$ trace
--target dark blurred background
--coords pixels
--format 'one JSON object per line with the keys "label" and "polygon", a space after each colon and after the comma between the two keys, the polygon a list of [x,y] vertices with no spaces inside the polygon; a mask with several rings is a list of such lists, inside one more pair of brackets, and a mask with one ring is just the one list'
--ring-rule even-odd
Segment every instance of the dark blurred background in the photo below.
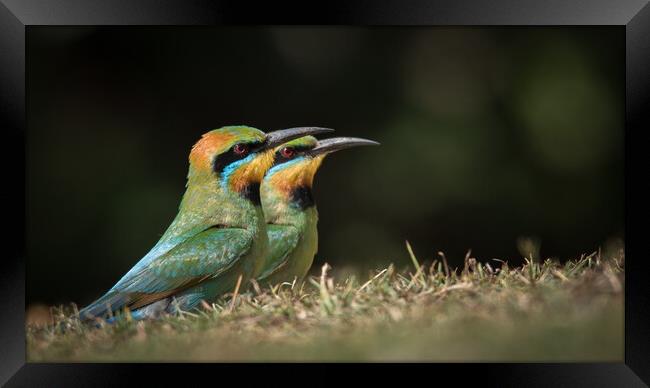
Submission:
{"label": "dark blurred background", "polygon": [[75,28],[29,27],[27,32],[28,100],[27,169],[27,303],[87,303],[107,290],[154,245],[174,217],[184,189],[189,149],[203,132],[226,125],[245,124],[265,130],[311,125],[335,128],[338,136],[363,136],[382,142],[382,147],[347,150],[327,158],[316,179],[315,195],[320,215],[319,251],[312,271],[318,272],[325,260],[340,271],[365,273],[393,262],[402,267],[410,264],[404,241],[408,238],[421,261],[431,261],[443,250],[452,266],[461,265],[467,249],[482,262],[497,258],[520,264],[526,240],[540,250],[537,256],[564,260],[591,252],[623,235],[624,27],[501,28],[183,27]]}

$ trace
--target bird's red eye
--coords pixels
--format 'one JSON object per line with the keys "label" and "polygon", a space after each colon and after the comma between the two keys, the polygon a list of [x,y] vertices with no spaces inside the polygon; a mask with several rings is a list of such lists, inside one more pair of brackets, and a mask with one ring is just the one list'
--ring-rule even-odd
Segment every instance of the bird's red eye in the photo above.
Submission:
{"label": "bird's red eye", "polygon": [[295,151],[291,148],[288,147],[284,148],[280,151],[281,155],[285,158],[291,158],[293,155],[294,157]]}
{"label": "bird's red eye", "polygon": [[243,155],[247,153],[249,149],[247,145],[245,144],[236,144],[233,149],[234,152],[239,155]]}

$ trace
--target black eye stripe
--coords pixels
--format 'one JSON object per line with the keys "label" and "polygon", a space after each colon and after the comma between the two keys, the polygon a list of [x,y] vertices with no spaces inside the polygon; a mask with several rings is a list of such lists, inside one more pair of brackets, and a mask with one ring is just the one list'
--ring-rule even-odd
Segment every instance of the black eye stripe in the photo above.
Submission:
{"label": "black eye stripe", "polygon": [[301,155],[303,152],[308,150],[312,148],[313,147],[305,146],[294,146],[292,147],[288,147],[290,148],[294,151],[294,155],[290,158],[286,158],[282,156],[281,152],[285,147],[282,148],[275,152],[273,166],[278,165],[289,161]]}
{"label": "black eye stripe", "polygon": [[252,142],[248,143],[237,143],[242,144],[248,145],[249,151],[242,154],[238,154],[234,152],[235,144],[227,151],[223,153],[216,156],[213,161],[213,171],[218,174],[221,174],[226,167],[232,163],[238,160],[242,159],[246,157],[251,153],[256,151],[262,146],[263,142]]}

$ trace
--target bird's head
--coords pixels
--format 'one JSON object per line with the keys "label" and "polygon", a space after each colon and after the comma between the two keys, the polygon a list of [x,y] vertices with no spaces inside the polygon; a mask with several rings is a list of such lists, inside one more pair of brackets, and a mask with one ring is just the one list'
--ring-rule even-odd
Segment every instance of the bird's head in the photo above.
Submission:
{"label": "bird's head", "polygon": [[299,207],[304,208],[313,205],[311,193],[314,177],[324,158],[331,153],[348,148],[367,145],[380,145],[377,142],[361,138],[347,137],[341,137],[319,140],[311,136],[306,136],[287,142],[274,149],[273,164],[264,177],[263,191],[273,193],[280,196],[281,201],[290,203]]}
{"label": "bird's head", "polygon": [[237,193],[255,202],[259,202],[259,186],[266,172],[273,164],[275,147],[288,141],[308,135],[334,131],[326,128],[310,127],[292,128],[265,133],[255,128],[244,126],[227,126],[207,132],[193,147],[189,157],[190,169],[188,176],[188,186],[194,184],[215,184],[224,192]]}

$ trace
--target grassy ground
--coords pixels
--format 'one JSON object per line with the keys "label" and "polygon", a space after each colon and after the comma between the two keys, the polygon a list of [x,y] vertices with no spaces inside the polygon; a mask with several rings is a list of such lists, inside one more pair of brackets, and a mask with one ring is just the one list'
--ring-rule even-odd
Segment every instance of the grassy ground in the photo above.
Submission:
{"label": "grassy ground", "polygon": [[74,316],[74,307],[50,309],[55,325],[27,324],[27,349],[29,361],[129,361],[401,361],[621,361],[623,357],[623,317],[624,255],[622,250],[607,256],[598,252],[561,265],[550,260],[538,262],[529,259],[523,267],[513,268],[496,261],[482,264],[467,254],[464,268],[448,269],[443,254],[430,265],[421,266],[408,247],[413,263],[411,270],[397,271],[393,266],[377,271],[361,281],[353,277],[338,280],[326,264],[319,277],[313,277],[300,285],[287,283],[271,289],[255,289],[250,292],[232,294],[211,305],[205,304],[202,310],[166,317],[158,321],[125,322],[98,328],[83,326]]}

